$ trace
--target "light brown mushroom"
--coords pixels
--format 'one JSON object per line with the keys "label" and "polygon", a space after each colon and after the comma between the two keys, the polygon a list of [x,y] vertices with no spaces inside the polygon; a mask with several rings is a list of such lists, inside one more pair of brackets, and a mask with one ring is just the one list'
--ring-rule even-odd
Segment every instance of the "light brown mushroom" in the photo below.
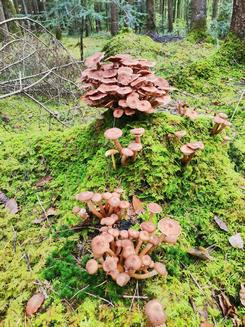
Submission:
{"label": "light brown mushroom", "polygon": [[111,150],[107,150],[105,153],[105,156],[108,157],[110,156],[112,161],[113,168],[116,169],[116,167],[115,154],[119,153],[119,151],[115,149],[109,149]]}
{"label": "light brown mushroom", "polygon": [[114,118],[118,118],[117,119],[122,117],[124,113],[124,110],[119,108],[118,108],[114,110],[113,113]]}
{"label": "light brown mushroom", "polygon": [[141,280],[150,278],[155,276],[159,274],[160,275],[166,277],[167,275],[167,271],[165,265],[159,262],[155,262],[157,263],[154,263],[154,269],[152,271],[142,274],[135,273],[131,274],[131,277]]}
{"label": "light brown mushroom", "polygon": [[132,161],[135,161],[137,157],[138,153],[139,152],[141,151],[143,147],[141,143],[140,143],[132,142],[134,143],[130,143],[128,146],[129,149],[133,151],[134,155],[133,153]]}
{"label": "light brown mushroom", "polygon": [[86,268],[87,272],[91,275],[96,274],[99,268],[99,265],[95,259],[92,259],[88,260],[86,264]]}
{"label": "light brown mushroom", "polygon": [[150,216],[149,221],[152,222],[154,217],[155,217],[156,214],[158,214],[162,212],[162,210],[161,206],[156,203],[149,203],[147,206],[148,209],[150,213]]}
{"label": "light brown mushroom", "polygon": [[116,283],[120,286],[122,287],[126,285],[130,280],[130,276],[127,273],[123,272],[121,273],[119,273],[116,279]]}
{"label": "light brown mushroom", "polygon": [[126,166],[128,162],[128,158],[132,157],[134,156],[134,152],[128,148],[122,148],[121,153],[122,156],[121,161],[122,166]]}
{"label": "light brown mushroom", "polygon": [[114,252],[110,249],[109,243],[106,237],[102,235],[97,235],[99,236],[94,237],[91,242],[91,246],[92,250],[93,253],[95,258],[99,258],[99,257],[103,256],[104,253],[107,253],[112,256],[115,256]]}
{"label": "light brown mushroom", "polygon": [[84,63],[87,68],[97,68],[97,67],[100,63],[103,58],[104,58],[104,54],[102,52],[98,52],[96,53],[91,56],[87,58],[86,57],[85,63]]}
{"label": "light brown mushroom", "polygon": [[181,233],[181,229],[180,225],[176,220],[168,218],[163,218],[165,219],[161,219],[158,223],[158,228],[161,232],[162,233],[159,239],[160,242],[163,241],[167,243],[174,244],[176,243]]}
{"label": "light brown mushroom", "polygon": [[163,325],[164,324],[165,324],[167,318],[165,313],[164,312],[161,304],[158,300],[154,299],[150,301],[145,305],[145,313],[149,322],[151,325],[151,327],[158,327]]}
{"label": "light brown mushroom", "polygon": [[113,141],[117,150],[120,152],[121,152],[122,148],[121,143],[120,145],[119,139],[122,135],[123,133],[121,129],[117,128],[110,128],[112,129],[107,129],[104,134],[105,138]]}
{"label": "light brown mushroom", "polygon": [[135,128],[130,130],[131,135],[134,135],[135,137],[135,142],[137,143],[141,143],[141,136],[145,133],[145,129],[143,128]]}
{"label": "light brown mushroom", "polygon": [[96,216],[100,219],[103,217],[101,213],[97,211],[97,210],[95,206],[91,201],[94,194],[93,192],[85,191],[80,193],[75,196],[76,200],[78,200],[86,203],[90,211]]}

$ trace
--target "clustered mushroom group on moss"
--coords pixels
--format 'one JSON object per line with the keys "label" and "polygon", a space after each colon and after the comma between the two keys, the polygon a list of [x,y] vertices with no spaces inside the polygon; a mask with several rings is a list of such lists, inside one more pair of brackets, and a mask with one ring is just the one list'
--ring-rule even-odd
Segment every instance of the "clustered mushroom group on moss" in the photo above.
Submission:
{"label": "clustered mushroom group on moss", "polygon": [[145,133],[145,129],[143,128],[135,128],[130,130],[130,134],[134,136],[135,140],[129,144],[128,145],[127,147],[122,147],[118,139],[122,136],[123,132],[121,129],[117,128],[111,128],[107,130],[106,130],[104,134],[105,138],[109,140],[113,141],[114,145],[116,149],[111,149],[105,152],[106,157],[111,156],[113,167],[115,170],[116,168],[115,154],[120,154],[121,158],[121,162],[122,166],[128,165],[127,164],[130,158],[133,161],[135,161],[139,152],[141,151],[143,147],[141,143],[141,136]]}
{"label": "clustered mushroom group on moss", "polygon": [[96,107],[105,107],[111,109],[115,118],[119,118],[124,115],[131,116],[138,112],[149,113],[153,113],[155,108],[160,105],[169,104],[170,98],[168,93],[170,88],[168,82],[163,78],[155,76],[150,68],[154,67],[154,63],[141,59],[133,59],[130,55],[124,54],[119,54],[106,59],[107,63],[101,63],[104,58],[104,53],[98,52],[85,60],[85,65],[86,69],[82,72],[81,81],[83,83],[81,88],[86,91],[82,98],[88,105]]}

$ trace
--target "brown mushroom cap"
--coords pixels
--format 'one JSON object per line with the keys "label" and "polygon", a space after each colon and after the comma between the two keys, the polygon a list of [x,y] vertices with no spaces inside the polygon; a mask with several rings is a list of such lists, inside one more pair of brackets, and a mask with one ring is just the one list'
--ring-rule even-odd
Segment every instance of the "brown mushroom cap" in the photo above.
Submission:
{"label": "brown mushroom cap", "polygon": [[108,231],[109,235],[110,234],[115,238],[117,238],[118,237],[120,233],[118,229],[114,228],[109,228]]}
{"label": "brown mushroom cap", "polygon": [[154,268],[158,273],[159,274],[163,276],[167,276],[168,272],[167,274],[166,266],[163,264],[159,262],[155,262],[154,264]]}
{"label": "brown mushroom cap", "polygon": [[116,279],[116,283],[120,286],[122,287],[126,285],[129,281],[130,280],[130,276],[126,273],[122,272],[124,273],[119,273]]}
{"label": "brown mushroom cap", "polygon": [[128,146],[128,148],[134,152],[138,152],[142,150],[143,147],[141,143],[137,143],[133,142],[135,143],[130,143]]}
{"label": "brown mushroom cap", "polygon": [[145,241],[143,242],[149,241],[150,237],[148,232],[146,231],[141,231],[140,230],[139,235],[140,240]]}
{"label": "brown mushroom cap", "polygon": [[104,200],[108,200],[112,197],[112,193],[108,192],[106,192],[102,194],[102,196]]}
{"label": "brown mushroom cap", "polygon": [[117,94],[121,95],[122,96],[132,93],[132,88],[127,86],[123,87],[121,87],[117,90]]}
{"label": "brown mushroom cap", "polygon": [[163,218],[165,219],[161,219],[158,223],[158,228],[161,232],[163,234],[167,236],[179,236],[181,233],[181,228],[179,223],[175,220],[168,218]]}
{"label": "brown mushroom cap", "polygon": [[107,69],[109,70],[105,70],[102,75],[104,79],[105,78],[112,78],[116,76],[117,76],[117,69]]}
{"label": "brown mushroom cap", "polygon": [[124,112],[124,110],[122,109],[118,109],[120,108],[116,109],[113,111],[113,115],[115,118],[119,118],[123,116]]}
{"label": "brown mushroom cap", "polygon": [[150,256],[149,255],[145,255],[141,257],[142,264],[147,267],[148,265],[149,267],[152,262],[152,260]]}
{"label": "brown mushroom cap", "polygon": [[143,128],[133,128],[135,129],[131,129],[130,132],[131,134],[137,136],[141,136],[145,133],[145,129]]}
{"label": "brown mushroom cap", "polygon": [[111,217],[113,216],[103,218],[100,220],[100,224],[102,225],[111,226],[115,224],[118,219],[118,217],[116,214],[115,216]]}
{"label": "brown mushroom cap", "polygon": [[149,203],[147,206],[148,209],[151,213],[156,214],[161,213],[162,211],[162,210],[161,206],[156,203]]}
{"label": "brown mushroom cap", "polygon": [[131,238],[137,239],[139,236],[139,231],[131,229],[130,230],[129,228],[128,233]]}
{"label": "brown mushroom cap", "polygon": [[109,243],[105,236],[99,235],[92,239],[91,244],[92,252],[94,253],[95,257],[99,257],[103,255],[103,254],[109,250]]}
{"label": "brown mushroom cap", "polygon": [[139,270],[141,268],[142,262],[139,256],[135,254],[131,254],[133,255],[129,255],[125,260],[124,265],[127,271],[131,270],[136,271],[134,270]]}
{"label": "brown mushroom cap", "polygon": [[156,299],[149,301],[145,306],[145,313],[149,321],[152,325],[154,327],[156,327],[161,325],[165,323],[167,318],[164,312],[161,303],[157,300]]}
{"label": "brown mushroom cap", "polygon": [[130,116],[134,115],[136,111],[133,109],[125,108],[125,115]]}
{"label": "brown mushroom cap", "polygon": [[131,94],[127,96],[126,102],[128,107],[132,109],[137,109],[140,99],[139,101],[139,95],[136,93],[131,93]]}
{"label": "brown mushroom cap", "polygon": [[84,63],[86,67],[90,68],[95,66],[104,58],[104,54],[102,52],[98,52],[94,54],[87,58],[86,57],[85,63]]}
{"label": "brown mushroom cap", "polygon": [[122,209],[128,209],[130,207],[130,203],[127,201],[123,200],[121,201],[120,202],[120,203],[119,207]]}
{"label": "brown mushroom cap", "polygon": [[94,194],[95,193],[88,191],[84,191],[86,192],[82,192],[76,195],[75,198],[75,199],[80,201],[83,202],[87,202],[87,201],[91,200]]}
{"label": "brown mushroom cap", "polygon": [[109,139],[110,140],[115,140],[121,137],[123,133],[121,129],[117,128],[112,128],[107,130],[106,130],[104,134],[105,138]]}
{"label": "brown mushroom cap", "polygon": [[195,150],[202,149],[200,150],[204,149],[204,144],[201,142],[194,142],[190,143],[187,143],[187,145],[190,149]]}
{"label": "brown mushroom cap", "polygon": [[141,223],[141,225],[140,225],[142,230],[147,231],[149,233],[153,233],[156,229],[155,225],[151,222],[149,221],[148,221]]}
{"label": "brown mushroom cap", "polygon": [[175,136],[179,139],[180,139],[186,135],[187,134],[186,131],[182,130],[183,131],[178,131],[174,133]]}
{"label": "brown mushroom cap", "polygon": [[96,260],[95,259],[91,259],[87,261],[86,265],[86,269],[89,274],[92,275],[97,273],[99,266]]}
{"label": "brown mushroom cap", "polygon": [[189,147],[187,146],[189,145],[184,145],[182,146],[181,146],[180,150],[184,155],[188,156],[194,153],[196,151],[194,150]]}
{"label": "brown mushroom cap", "polygon": [[121,153],[123,155],[127,157],[130,157],[134,155],[134,153],[131,149],[127,148],[122,148]]}
{"label": "brown mushroom cap", "polygon": [[94,193],[92,199],[91,200],[96,203],[100,202],[102,199],[102,195],[99,193]]}
{"label": "brown mushroom cap", "polygon": [[120,233],[120,237],[123,239],[127,239],[128,237],[128,231],[126,230],[121,230]]}
{"label": "brown mushroom cap", "polygon": [[108,200],[109,205],[114,208],[114,207],[118,207],[120,204],[120,199],[118,197],[114,196],[113,196]]}
{"label": "brown mushroom cap", "polygon": [[126,99],[121,99],[118,101],[118,105],[123,108],[127,108],[127,106]]}
{"label": "brown mushroom cap", "polygon": [[128,67],[123,66],[118,69],[118,74],[124,73],[129,74],[133,74],[133,69],[129,67]]}
{"label": "brown mushroom cap", "polygon": [[117,257],[113,257],[107,256],[105,260],[102,265],[104,271],[107,272],[118,270],[117,269],[118,258]]}
{"label": "brown mushroom cap", "polygon": [[98,88],[97,90],[100,92],[108,94],[107,93],[113,92],[117,92],[119,88],[119,86],[117,85],[101,84]]}
{"label": "brown mushroom cap", "polygon": [[119,84],[126,86],[129,85],[132,79],[132,75],[130,73],[124,72],[123,73],[119,73],[117,79]]}
{"label": "brown mushroom cap", "polygon": [[150,102],[146,100],[141,100],[143,101],[138,101],[137,109],[142,112],[147,112],[151,110],[152,108],[151,104]]}

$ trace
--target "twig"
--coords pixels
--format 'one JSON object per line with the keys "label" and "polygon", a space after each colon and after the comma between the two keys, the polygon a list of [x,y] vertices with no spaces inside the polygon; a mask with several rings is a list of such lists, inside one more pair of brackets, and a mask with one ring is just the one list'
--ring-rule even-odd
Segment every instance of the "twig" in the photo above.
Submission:
{"label": "twig", "polygon": [[0,70],[0,74],[1,73],[6,70],[10,68],[15,65],[17,65],[17,64],[22,62],[30,57],[38,51],[36,50],[30,53],[26,56],[16,61],[15,62],[8,65],[4,67]]}
{"label": "twig", "polygon": [[88,285],[84,287],[75,293],[71,298],[72,300],[75,296],[76,297],[77,294],[83,291],[89,287],[91,285]]}
{"label": "twig", "polygon": [[236,113],[239,107],[241,101],[245,92],[245,88],[242,93],[236,106],[231,117],[230,121],[232,121],[234,116],[235,116]]}
{"label": "twig", "polygon": [[31,269],[29,254],[26,252],[25,251],[24,256],[27,266],[27,269],[30,271],[32,271],[32,267]]}
{"label": "twig", "polygon": [[13,233],[13,249],[15,253],[16,251],[16,245],[17,237],[17,233],[13,226],[12,225]]}
{"label": "twig", "polygon": [[144,296],[130,295],[123,295],[123,298],[129,298],[129,299],[131,298],[134,299],[132,298],[137,299],[148,299],[148,296]]}
{"label": "twig", "polygon": [[0,48],[0,53],[2,51],[8,46],[16,42],[19,42],[23,40],[21,39],[14,39],[10,41],[2,46],[2,48]]}
{"label": "twig", "polygon": [[85,291],[86,294],[91,296],[95,298],[97,298],[107,303],[113,307],[114,307],[114,304],[108,300],[102,297],[96,295],[92,293],[86,292]]}

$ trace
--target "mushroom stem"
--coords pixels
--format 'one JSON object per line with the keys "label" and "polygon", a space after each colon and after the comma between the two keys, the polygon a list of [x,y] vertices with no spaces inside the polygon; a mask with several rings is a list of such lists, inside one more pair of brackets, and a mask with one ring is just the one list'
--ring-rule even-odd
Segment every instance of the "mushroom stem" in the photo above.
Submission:
{"label": "mushroom stem", "polygon": [[148,252],[154,245],[150,243],[149,242],[141,252],[140,251],[139,257],[142,257],[148,253]]}
{"label": "mushroom stem", "polygon": [[136,162],[137,154],[138,156],[138,151],[134,151],[133,150],[134,154],[132,158],[133,163],[135,160]]}
{"label": "mushroom stem", "polygon": [[212,129],[210,134],[212,135],[216,135],[217,133],[218,127],[219,129],[220,124],[216,123],[215,123],[214,127],[212,128],[214,129]]}
{"label": "mushroom stem", "polygon": [[113,257],[116,257],[116,254],[110,249],[109,248],[106,252]]}
{"label": "mushroom stem", "polygon": [[135,142],[137,143],[141,143],[141,136],[139,135],[135,135]]}
{"label": "mushroom stem", "polygon": [[111,156],[113,168],[116,170],[116,163],[114,154],[111,155]]}
{"label": "mushroom stem", "polygon": [[141,247],[143,243],[144,242],[140,239],[139,238],[137,245],[135,249],[135,254],[138,254]]}
{"label": "mushroom stem", "polygon": [[104,218],[103,217],[102,214],[98,212],[96,208],[92,202],[93,201],[88,201],[87,204],[90,211],[96,216],[100,219]]}
{"label": "mushroom stem", "polygon": [[195,151],[193,154],[189,155],[184,155],[182,159],[181,160],[184,165],[187,165],[191,160],[195,154]]}
{"label": "mushroom stem", "polygon": [[128,162],[128,157],[124,155],[122,155],[121,162],[122,166],[126,166]]}
{"label": "mushroom stem", "polygon": [[133,273],[133,275],[132,273],[130,277],[140,280],[141,280],[145,279],[150,278],[157,275],[159,273],[155,270],[151,270],[153,271],[147,273],[141,274]]}
{"label": "mushroom stem", "polygon": [[98,204],[100,209],[100,213],[105,217],[106,217],[106,213],[103,205],[101,201],[99,201]]}
{"label": "mushroom stem", "polygon": [[120,153],[122,149],[122,147],[119,141],[117,140],[119,139],[115,139],[114,141],[113,139],[115,146]]}

